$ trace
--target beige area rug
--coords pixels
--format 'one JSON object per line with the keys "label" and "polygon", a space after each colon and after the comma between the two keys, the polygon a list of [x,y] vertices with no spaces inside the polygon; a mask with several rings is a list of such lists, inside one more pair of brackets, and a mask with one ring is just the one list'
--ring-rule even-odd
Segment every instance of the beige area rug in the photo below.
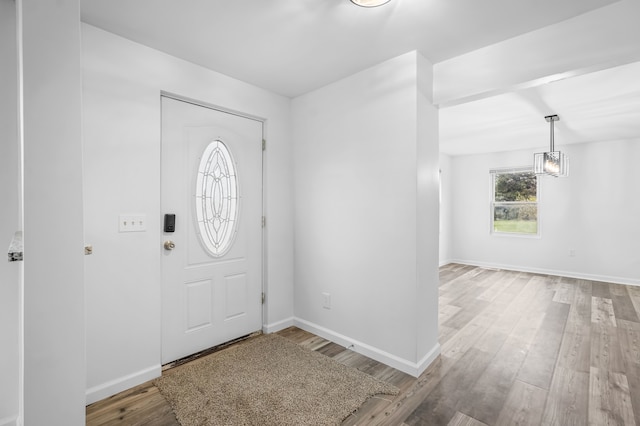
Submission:
{"label": "beige area rug", "polygon": [[323,355],[305,348],[283,337],[271,334],[256,337],[185,365],[167,371],[155,383],[172,407],[178,420],[183,426],[220,425],[339,425],[343,419],[359,408],[365,400],[376,394],[399,394],[397,388]]}

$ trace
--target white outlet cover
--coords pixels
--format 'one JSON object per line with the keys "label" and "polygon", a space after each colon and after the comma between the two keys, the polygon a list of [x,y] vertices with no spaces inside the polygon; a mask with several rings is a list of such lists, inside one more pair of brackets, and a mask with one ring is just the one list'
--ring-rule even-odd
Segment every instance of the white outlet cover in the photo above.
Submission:
{"label": "white outlet cover", "polygon": [[330,293],[323,292],[322,294],[323,298],[323,308],[326,309],[331,309],[331,297]]}

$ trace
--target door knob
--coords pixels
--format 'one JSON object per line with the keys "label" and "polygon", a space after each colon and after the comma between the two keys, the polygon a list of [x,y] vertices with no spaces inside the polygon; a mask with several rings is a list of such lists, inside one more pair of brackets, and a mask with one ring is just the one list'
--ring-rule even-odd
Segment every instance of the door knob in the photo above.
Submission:
{"label": "door knob", "polygon": [[164,248],[167,250],[173,250],[175,247],[175,243],[172,241],[169,240],[164,242]]}

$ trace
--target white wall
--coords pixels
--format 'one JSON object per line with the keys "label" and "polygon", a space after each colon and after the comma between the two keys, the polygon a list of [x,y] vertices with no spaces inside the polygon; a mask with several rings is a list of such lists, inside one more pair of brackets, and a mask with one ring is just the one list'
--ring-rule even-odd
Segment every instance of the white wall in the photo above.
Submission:
{"label": "white wall", "polygon": [[[0,225],[0,247],[7,249],[15,232],[21,229],[19,214],[20,170],[20,149],[18,137],[18,79],[16,9],[14,0],[0,0],[0,77],[0,141]],[[19,274],[20,262],[8,263],[3,252],[3,257],[0,261],[0,348],[0,426],[13,425],[18,417],[19,374],[19,307],[20,303]]]}
{"label": "white wall", "polygon": [[[401,369],[415,374],[424,355],[437,355],[437,340],[425,341],[437,333],[437,323],[428,323],[418,336],[418,305],[430,315],[437,314],[437,296],[421,301],[423,287],[437,289],[437,128],[427,129],[437,112],[431,105],[424,107],[418,87],[419,56],[413,51],[293,100],[295,228],[295,312],[297,325],[348,346],[354,344],[354,349]],[[322,308],[324,292],[331,294],[331,309]],[[430,201],[421,197],[430,197],[436,208],[430,211],[424,204]],[[419,254],[431,252],[433,259],[418,259]],[[423,235],[430,233],[432,245],[422,242]],[[418,218],[419,210],[432,215],[425,218]],[[418,283],[418,273],[425,280]]]}
{"label": "white wall", "polygon": [[452,203],[453,196],[452,189],[452,162],[450,156],[441,153],[439,157],[440,159],[440,176],[441,182],[440,205],[440,227],[439,250],[439,265],[441,266],[450,263],[453,258],[452,243],[452,233],[453,229],[452,216],[453,212]]}
{"label": "white wall", "polygon": [[439,260],[439,216],[440,212],[439,197],[439,112],[433,105],[433,65],[421,55],[416,53],[417,89],[417,110],[416,165],[417,200],[416,211],[416,252],[417,256],[416,275],[416,292],[412,300],[416,314],[416,331],[417,345],[416,362],[419,367],[416,375],[421,373],[439,353],[438,332]]}
{"label": "white wall", "polygon": [[[88,257],[86,266],[87,312],[87,401],[92,402],[149,379],[160,374],[160,311],[161,297],[160,274],[161,239],[160,182],[160,91],[166,91],[266,119],[267,150],[265,156],[265,183],[267,227],[267,241],[265,329],[272,331],[289,323],[293,313],[293,279],[292,168],[290,137],[290,100],[132,42],[88,25],[83,25],[83,108],[86,240],[94,246],[94,254]],[[118,216],[122,213],[142,213],[147,215],[147,231],[140,233],[118,233]]]}
{"label": "white wall", "polygon": [[61,0],[54,2],[18,1],[22,8],[24,168],[24,393],[24,425],[84,425],[85,373],[84,280],[82,173],[80,39],[79,0]]}
{"label": "white wall", "polygon": [[[539,210],[541,238],[526,238],[495,236],[489,235],[490,221],[489,205],[491,194],[489,169],[503,167],[529,165],[532,161],[532,152],[544,151],[544,146],[537,150],[453,157],[453,248],[455,260],[460,262],[614,282],[640,285],[640,227],[638,223],[640,208],[637,185],[640,180],[640,169],[637,165],[640,154],[640,140],[631,140],[556,146],[570,156],[570,177],[564,178],[542,177]],[[575,256],[569,256],[569,250],[575,250]]]}

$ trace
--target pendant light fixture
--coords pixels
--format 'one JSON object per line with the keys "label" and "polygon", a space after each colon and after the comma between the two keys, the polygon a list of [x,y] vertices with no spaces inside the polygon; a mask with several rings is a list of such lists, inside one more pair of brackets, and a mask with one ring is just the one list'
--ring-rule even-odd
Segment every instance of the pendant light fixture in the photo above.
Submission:
{"label": "pendant light fixture", "polygon": [[569,174],[569,161],[567,156],[559,151],[555,151],[554,144],[554,122],[559,120],[558,115],[545,116],[545,120],[550,123],[550,152],[536,153],[534,155],[534,172],[537,174],[547,174],[556,177],[567,177]]}
{"label": "pendant light fixture", "polygon": [[385,4],[389,2],[391,0],[351,0],[351,2],[359,6],[368,8],[380,6]]}

